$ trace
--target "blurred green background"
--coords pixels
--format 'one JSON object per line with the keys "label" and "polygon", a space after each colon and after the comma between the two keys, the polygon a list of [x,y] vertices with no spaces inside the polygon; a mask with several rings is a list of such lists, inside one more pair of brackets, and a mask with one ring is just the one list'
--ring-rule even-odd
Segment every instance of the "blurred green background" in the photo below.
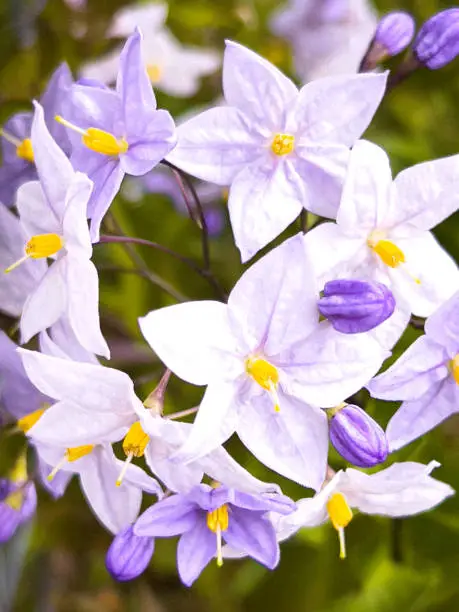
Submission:
{"label": "blurred green background", "polygon": [[[104,568],[104,558],[110,539],[86,506],[77,483],[73,482],[64,498],[55,503],[41,491],[37,519],[0,550],[0,610],[52,612],[151,612],[259,612],[269,610],[313,612],[450,612],[459,611],[459,499],[452,498],[436,510],[421,516],[399,521],[360,515],[347,528],[348,560],[339,561],[337,535],[329,525],[305,531],[282,546],[282,560],[277,570],[271,573],[252,561],[227,562],[221,570],[211,564],[191,590],[180,585],[175,566],[176,541],[158,541],[152,565],[140,579],[124,586],[113,582]],[[83,62],[95,58],[118,44],[103,36],[114,12],[127,3],[120,0],[89,0],[86,11],[74,12],[61,0],[0,0],[0,122],[17,110],[30,107],[30,100],[40,94],[51,72],[64,58],[75,72]],[[437,73],[422,70],[386,96],[366,136],[389,150],[395,172],[418,162],[459,152],[459,59]],[[176,301],[154,283],[133,273],[132,255],[118,245],[95,246],[95,260],[100,270],[103,328],[113,352],[112,366],[127,370],[136,381],[138,394],[142,399],[153,389],[163,370],[140,337],[136,317]],[[270,35],[267,23],[270,13],[281,4],[273,0],[169,0],[168,26],[181,42],[223,49],[225,37],[247,44],[290,74],[292,63],[288,44]],[[126,234],[156,241],[201,262],[200,230],[195,223],[178,213],[167,198],[149,194],[135,205],[118,197],[113,207],[113,216]],[[435,458],[443,465],[434,475],[459,489],[459,419],[453,419],[389,459],[427,462]],[[188,299],[214,298],[211,286],[180,262],[162,253],[143,248],[136,250],[147,267]],[[227,222],[222,236],[211,241],[212,270],[228,292],[243,270]],[[219,73],[204,80],[200,93],[191,99],[176,99],[157,93],[158,103],[176,116],[212,101],[221,94]],[[380,0],[374,3],[382,13],[394,9],[412,10],[419,24],[432,14],[453,4],[436,0]],[[260,478],[277,480],[294,499],[306,495],[304,490],[266,470],[243,449],[236,439],[228,445],[233,454]],[[178,411],[197,404],[201,391],[173,378],[168,388],[166,411]],[[435,232],[443,245],[457,259],[459,252],[458,216],[443,223]],[[19,437],[3,436],[0,440],[0,470],[4,475],[24,442]],[[358,398],[383,426],[387,423],[397,404],[369,401],[363,393]],[[397,357],[419,333],[410,328],[393,354]],[[338,456],[331,454],[330,463],[336,469],[346,466]],[[76,40],[70,32],[86,26],[86,35]],[[13,322],[2,318],[2,326],[7,330]],[[296,223],[282,238],[299,230]],[[114,230],[113,221],[108,221],[106,231]],[[26,48],[20,41],[34,41]]]}

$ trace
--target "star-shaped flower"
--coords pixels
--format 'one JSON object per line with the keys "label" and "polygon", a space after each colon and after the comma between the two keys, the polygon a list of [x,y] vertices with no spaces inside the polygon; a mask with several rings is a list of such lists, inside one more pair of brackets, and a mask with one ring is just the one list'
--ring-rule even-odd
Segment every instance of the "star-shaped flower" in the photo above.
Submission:
{"label": "star-shaped flower", "polygon": [[[305,241],[316,273],[320,283],[337,278],[372,279],[383,283],[391,289],[396,299],[398,309],[406,313],[401,333],[411,313],[424,317],[428,316],[459,288],[459,273],[455,262],[437,242],[430,230],[457,210],[459,201],[458,189],[459,155],[420,164],[401,172],[393,182],[387,154],[380,148],[370,142],[361,141],[354,147],[336,224],[324,223],[306,234]],[[396,320],[395,313],[387,323]]]}
{"label": "star-shaped flower", "polygon": [[74,171],[68,159],[52,138],[46,126],[42,107],[36,103],[36,112],[32,128],[32,140],[35,152],[35,161],[40,182],[30,182],[21,187],[18,194],[17,204],[21,222],[29,238],[22,258],[6,270],[15,275],[15,268],[26,260],[54,258],[53,262],[26,301],[23,309],[20,326],[23,342],[27,342],[37,333],[50,327],[62,317],[67,318],[79,343],[89,351],[109,357],[109,350],[100,330],[98,307],[98,280],[96,268],[90,260],[92,250],[86,218],[86,207],[91,194],[92,182],[83,174]]}
{"label": "star-shaped flower", "polygon": [[314,406],[333,407],[358,390],[379,368],[386,355],[378,343],[366,334],[351,336],[336,332],[327,321],[319,324],[314,278],[299,234],[271,252],[245,272],[232,291],[227,305],[213,301],[192,302],[153,311],[139,321],[142,333],[158,356],[173,372],[186,381],[196,385],[208,385],[190,435],[177,456],[177,460],[193,461],[220,445],[236,431],[243,442],[256,457],[272,469],[306,486],[318,489],[325,476],[328,443],[327,423],[324,412]]}
{"label": "star-shaped flower", "polygon": [[391,401],[404,401],[389,423],[386,434],[391,452],[397,450],[435,427],[441,422],[453,414],[459,412],[459,291],[429,317],[425,324],[425,335],[417,339],[405,352],[394,365],[371,381],[368,386],[373,397]]}
{"label": "star-shaped flower", "polygon": [[[34,161],[34,153],[31,140],[32,112],[22,112],[16,114],[8,120],[0,130],[2,145],[2,164],[0,168],[0,202],[9,206],[14,204],[17,190],[24,182],[38,179]],[[52,75],[42,96],[40,102],[44,110],[45,121],[53,137],[66,154],[70,154],[70,143],[64,128],[55,122],[54,117],[61,112],[73,81],[71,73],[66,63],[62,63]]]}
{"label": "star-shaped flower", "polygon": [[244,262],[278,235],[299,215],[303,207],[317,214],[335,218],[348,159],[349,149],[367,128],[383,96],[386,83],[386,74],[357,75],[321,80],[308,84],[300,90],[274,66],[253,52],[233,42],[227,41],[223,69],[223,88],[227,106],[209,109],[179,126],[179,143],[167,160],[196,177],[222,185],[231,185],[228,205],[236,243]]}
{"label": "star-shaped flower", "polygon": [[281,495],[252,495],[222,486],[215,488],[202,484],[183,495],[174,495],[152,506],[140,516],[133,528],[134,535],[144,537],[168,537],[181,535],[177,550],[177,565],[181,580],[187,586],[191,586],[212,558],[217,556],[217,565],[222,566],[222,541],[250,556],[270,569],[274,569],[279,561],[280,552],[274,528],[270,521],[265,515],[270,511],[286,514],[291,513],[295,506],[291,500]]}
{"label": "star-shaped flower", "polygon": [[68,113],[65,117],[58,117],[58,121],[69,128],[73,147],[71,161],[76,169],[85,173],[95,184],[88,206],[88,216],[91,220],[91,235],[94,243],[98,241],[101,221],[118,191],[125,174],[142,175],[149,171],[165,157],[175,145],[176,139],[174,122],[168,111],[156,109],[156,100],[143,62],[140,30],[136,31],[128,40],[121,54],[116,92],[105,88],[82,85],[74,85],[71,91]]}

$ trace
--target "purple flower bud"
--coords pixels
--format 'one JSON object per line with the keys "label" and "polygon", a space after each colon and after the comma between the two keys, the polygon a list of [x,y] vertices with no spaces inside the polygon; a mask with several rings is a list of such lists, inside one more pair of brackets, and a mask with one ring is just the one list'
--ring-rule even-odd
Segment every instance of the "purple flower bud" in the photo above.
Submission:
{"label": "purple flower bud", "polygon": [[459,53],[459,8],[451,8],[438,13],[424,23],[419,31],[414,43],[413,48],[415,56],[420,63],[428,68],[433,70],[441,68],[453,60]]}
{"label": "purple flower bud", "polygon": [[388,454],[388,446],[384,430],[364,410],[354,405],[346,405],[333,415],[329,424],[330,440],[335,448],[346,461],[358,467],[370,467],[384,462]]}
{"label": "purple flower bud", "polygon": [[11,481],[4,479],[1,483],[0,520],[0,543],[5,543],[12,537],[20,525],[30,520],[36,511],[37,499],[35,485],[31,482],[24,484],[16,484]]}
{"label": "purple flower bud", "polygon": [[321,315],[328,319],[337,331],[349,334],[366,332],[378,326],[391,316],[395,308],[395,299],[392,293],[384,284],[372,281],[349,280],[342,279],[326,282],[323,292],[324,296],[318,300],[318,308]]}
{"label": "purple flower bud", "polygon": [[134,535],[132,526],[129,526],[119,533],[115,537],[107,552],[106,559],[106,565],[107,569],[113,578],[119,581],[128,581],[134,579],[144,572],[150,561],[154,551],[154,538],[138,536]]}
{"label": "purple flower bud", "polygon": [[415,32],[415,22],[413,18],[409,13],[401,11],[393,12],[386,15],[379,21],[373,41],[373,43],[381,46],[388,56],[394,56],[400,53],[409,46],[412,40]]}

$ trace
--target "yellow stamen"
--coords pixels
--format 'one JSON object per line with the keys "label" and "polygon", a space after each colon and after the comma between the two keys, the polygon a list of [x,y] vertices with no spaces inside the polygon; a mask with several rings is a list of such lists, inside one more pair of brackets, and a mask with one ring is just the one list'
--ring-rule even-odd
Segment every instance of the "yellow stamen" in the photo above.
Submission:
{"label": "yellow stamen", "polygon": [[70,462],[74,462],[86,456],[92,452],[94,448],[94,445],[84,445],[76,447],[68,448],[65,453],[63,458],[59,462],[53,469],[47,478],[48,481],[52,481],[56,475],[62,468],[66,463]]}
{"label": "yellow stamen", "polygon": [[293,135],[281,133],[275,135],[271,144],[271,149],[274,154],[278,156],[283,156],[289,154],[293,151],[295,144],[295,138]]}
{"label": "yellow stamen", "polygon": [[148,76],[152,84],[154,84],[158,83],[161,79],[163,74],[163,70],[161,66],[158,64],[148,64],[146,68]]}
{"label": "yellow stamen", "polygon": [[280,412],[279,398],[277,392],[277,387],[279,380],[279,374],[277,368],[263,358],[253,357],[248,357],[245,363],[246,372],[264,389],[268,391],[273,401],[275,411]]}
{"label": "yellow stamen", "polygon": [[82,141],[89,149],[101,154],[109,156],[115,156],[126,153],[128,149],[128,144],[125,138],[117,138],[112,134],[101,129],[92,127],[85,130],[75,125],[56,114],[55,119],[57,121],[66,127],[82,135]]}
{"label": "yellow stamen", "polygon": [[216,534],[217,542],[217,566],[221,567],[223,565],[222,546],[222,538],[221,534],[228,529],[229,520],[228,509],[227,505],[225,504],[220,507],[207,513],[207,526],[209,530]]}
{"label": "yellow stamen", "polygon": [[346,559],[346,551],[344,529],[350,522],[352,520],[353,514],[346,500],[345,496],[341,493],[334,493],[327,502],[327,511],[333,526],[338,531],[340,546],[340,559]]}
{"label": "yellow stamen", "polygon": [[12,492],[4,499],[5,503],[13,509],[19,511],[22,506],[24,498],[24,493],[23,486],[27,481],[28,477],[27,468],[27,457],[26,452],[22,452],[19,456],[13,468],[9,474],[9,478],[12,482],[20,487],[19,489]]}
{"label": "yellow stamen", "polygon": [[34,163],[34,156],[31,139],[25,138],[16,148],[16,155],[20,158],[25,160],[31,163]]}
{"label": "yellow stamen", "polygon": [[25,256],[21,258],[8,267],[4,272],[9,273],[30,258],[36,259],[49,257],[57,253],[64,245],[63,239],[59,235],[52,233],[48,234],[44,234],[33,236],[27,243],[25,247]]}
{"label": "yellow stamen", "polygon": [[38,409],[30,414],[18,420],[17,423],[18,428],[25,434],[36,424],[44,413],[46,409]]}
{"label": "yellow stamen", "polygon": [[21,140],[8,132],[1,128],[0,129],[0,136],[1,136],[8,142],[13,145],[17,147],[21,146],[22,142]]}
{"label": "yellow stamen", "polygon": [[458,384],[459,386],[459,354],[457,354],[450,362],[450,368],[454,379],[457,385]]}
{"label": "yellow stamen", "polygon": [[144,431],[139,421],[136,421],[130,428],[123,441],[123,449],[126,455],[126,459],[119,476],[116,482],[116,486],[121,486],[123,480],[129,465],[134,457],[142,457],[149,442],[150,438]]}
{"label": "yellow stamen", "polygon": [[406,263],[404,252],[394,243],[392,241],[384,239],[384,234],[379,231],[374,231],[369,237],[367,241],[368,245],[387,267],[396,268],[402,266],[401,269],[417,284],[421,284],[420,280],[410,274],[406,267],[401,265]]}

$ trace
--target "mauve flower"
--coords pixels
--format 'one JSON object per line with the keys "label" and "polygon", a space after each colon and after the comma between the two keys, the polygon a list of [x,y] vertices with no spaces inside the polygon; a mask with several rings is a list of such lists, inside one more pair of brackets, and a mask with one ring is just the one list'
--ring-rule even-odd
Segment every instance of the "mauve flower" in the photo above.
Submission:
{"label": "mauve flower", "polygon": [[221,486],[215,488],[201,483],[184,495],[174,495],[157,503],[144,512],[137,520],[133,529],[135,535],[146,537],[162,537],[181,536],[177,550],[177,567],[182,582],[187,586],[191,586],[209,562],[216,556],[218,565],[222,566],[222,540],[233,548],[250,556],[271,570],[278,564],[280,553],[274,528],[266,514],[272,510],[282,514],[290,514],[296,506],[288,497],[277,494],[266,494],[252,495]]}
{"label": "mauve flower", "polygon": [[395,300],[392,293],[385,284],[376,282],[356,280],[340,279],[338,280],[330,281],[325,284],[323,292],[324,296],[318,300],[319,313],[333,324],[334,329],[342,333],[352,334],[365,332],[375,328],[386,320],[393,314],[395,307]]}
{"label": "mauve flower", "polygon": [[[5,123],[0,131],[2,146],[2,164],[0,168],[0,202],[9,206],[14,204],[17,189],[25,182],[37,179],[37,174],[31,140],[31,129],[33,117],[33,112],[22,112],[16,114]],[[64,128],[55,121],[55,115],[61,113],[67,96],[73,83],[72,75],[66,63],[62,63],[52,75],[42,96],[40,102],[43,108],[45,121],[53,137],[66,154],[70,154],[70,142]]]}
{"label": "mauve flower", "polygon": [[71,159],[74,168],[88,175],[95,185],[88,206],[88,216],[91,220],[91,236],[94,243],[98,241],[101,221],[118,191],[125,173],[140,176],[151,170],[174,147],[176,140],[174,121],[166,110],[156,110],[156,100],[143,62],[140,30],[136,31],[128,40],[121,55],[116,91],[93,86],[74,85],[71,91],[68,115],[58,120],[71,129],[69,133],[73,147]]}

